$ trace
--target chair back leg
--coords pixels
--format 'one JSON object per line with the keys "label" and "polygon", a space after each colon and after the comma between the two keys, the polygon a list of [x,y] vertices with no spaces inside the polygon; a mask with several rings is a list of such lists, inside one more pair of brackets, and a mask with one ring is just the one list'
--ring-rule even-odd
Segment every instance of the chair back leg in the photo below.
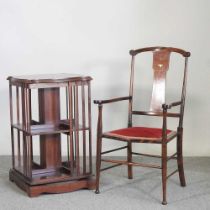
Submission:
{"label": "chair back leg", "polygon": [[179,174],[180,181],[180,185],[184,187],[185,186],[186,186],[185,176],[184,174],[183,159],[182,149],[183,135],[183,128],[178,128],[177,144],[177,162]]}

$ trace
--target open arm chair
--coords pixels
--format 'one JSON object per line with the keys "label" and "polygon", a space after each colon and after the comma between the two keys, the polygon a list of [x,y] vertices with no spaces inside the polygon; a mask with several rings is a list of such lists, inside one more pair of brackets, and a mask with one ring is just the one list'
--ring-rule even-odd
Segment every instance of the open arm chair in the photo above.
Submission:
{"label": "open arm chair", "polygon": [[[162,186],[163,196],[162,205],[167,205],[166,194],[167,179],[178,171],[181,186],[186,186],[183,164],[182,146],[183,136],[183,121],[186,91],[187,69],[187,64],[190,53],[178,48],[166,47],[150,47],[130,51],[130,55],[132,56],[131,65],[130,83],[129,96],[110,99],[111,100],[94,100],[94,104],[98,104],[97,143],[96,172],[96,193],[99,193],[99,184],[100,172],[117,166],[124,165],[128,165],[128,178],[132,180],[133,176],[132,166],[138,166],[161,169],[162,173]],[[153,86],[150,107],[150,111],[139,111],[133,110],[133,97],[134,75],[135,57],[142,53],[153,53]],[[168,104],[165,103],[165,97],[166,77],[170,61],[170,57],[171,53],[181,55],[178,57],[184,57],[184,63],[181,92],[181,99],[175,102]],[[128,100],[129,105],[128,112],[128,127],[107,132],[102,131],[102,113],[103,105],[110,103],[118,102]],[[132,117],[134,115],[145,115],[162,117],[162,128],[157,128],[133,126]],[[138,153],[132,151],[132,143],[146,143],[161,144],[161,156]],[[161,158],[161,164],[160,166],[152,164],[138,163],[132,161],[132,154],[137,155],[144,155]],[[126,146],[102,152],[102,139],[105,138],[126,142]],[[127,149],[127,161],[104,159],[102,155],[117,151],[123,149]],[[167,155],[167,145],[172,139],[177,139],[177,152],[170,156]],[[177,159],[178,169],[167,175],[167,161],[171,159]],[[173,118],[178,118],[178,122],[177,129],[171,130],[167,128],[167,120],[172,117]],[[102,169],[101,164],[102,161],[112,163],[113,165]],[[175,106],[179,106],[179,111],[173,112],[168,111]]]}

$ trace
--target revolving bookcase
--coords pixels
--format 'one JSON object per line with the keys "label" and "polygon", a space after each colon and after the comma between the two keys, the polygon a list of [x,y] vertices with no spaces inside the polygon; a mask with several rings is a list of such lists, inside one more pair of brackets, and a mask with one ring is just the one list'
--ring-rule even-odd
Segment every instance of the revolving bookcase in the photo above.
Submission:
{"label": "revolving bookcase", "polygon": [[92,172],[92,155],[91,132],[91,88],[90,83],[92,78],[88,76],[83,76],[71,74],[53,74],[49,75],[36,75],[12,77],[8,77],[9,83],[11,129],[12,151],[12,167],[10,171],[10,180],[13,181],[31,197],[44,193],[55,193],[68,192],[84,188],[91,189],[95,189],[95,182]]}

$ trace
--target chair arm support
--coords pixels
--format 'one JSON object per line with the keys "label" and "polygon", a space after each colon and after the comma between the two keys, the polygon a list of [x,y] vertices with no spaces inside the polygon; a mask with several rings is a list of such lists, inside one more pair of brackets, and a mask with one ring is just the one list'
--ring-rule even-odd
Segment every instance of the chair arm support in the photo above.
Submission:
{"label": "chair arm support", "polygon": [[176,101],[178,102],[174,102],[169,104],[162,104],[163,111],[164,110],[171,109],[172,107],[177,106],[182,104],[182,101]]}
{"label": "chair arm support", "polygon": [[94,100],[94,104],[102,105],[103,104],[111,103],[125,100],[129,100],[132,99],[132,96],[125,96],[127,97],[122,97],[114,98],[106,100]]}

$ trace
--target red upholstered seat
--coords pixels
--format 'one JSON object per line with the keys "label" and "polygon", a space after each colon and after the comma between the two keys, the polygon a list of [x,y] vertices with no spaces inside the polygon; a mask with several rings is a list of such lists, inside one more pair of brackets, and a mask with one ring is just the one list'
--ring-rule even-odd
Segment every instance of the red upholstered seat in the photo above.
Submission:
{"label": "red upholstered seat", "polygon": [[[161,128],[157,128],[139,127],[130,127],[128,128],[124,128],[107,132],[102,135],[105,137],[114,137],[121,138],[125,140],[146,140],[161,140],[162,138],[162,130]],[[167,138],[169,138],[175,135],[176,135],[176,133],[175,131],[167,130]]]}

